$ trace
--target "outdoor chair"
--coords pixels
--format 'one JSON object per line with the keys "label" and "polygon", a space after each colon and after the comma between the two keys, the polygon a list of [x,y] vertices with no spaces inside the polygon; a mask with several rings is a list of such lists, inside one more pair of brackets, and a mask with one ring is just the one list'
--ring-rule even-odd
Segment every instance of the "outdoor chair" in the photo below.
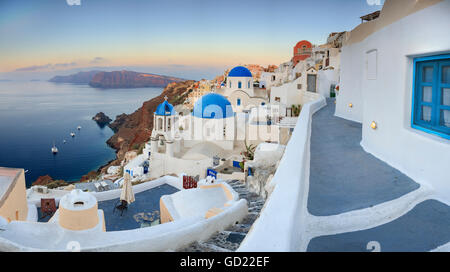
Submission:
{"label": "outdoor chair", "polygon": [[98,182],[94,183],[94,185],[96,189],[97,192],[103,191],[103,189],[101,185],[99,184],[101,183],[96,183]]}
{"label": "outdoor chair", "polygon": [[114,206],[113,213],[113,215],[116,209],[119,211],[120,211],[120,216],[122,216],[124,211],[127,210],[128,203],[126,202],[128,201],[122,200],[119,199],[115,204]]}
{"label": "outdoor chair", "polygon": [[107,183],[103,181],[100,183],[103,188],[103,190],[106,190],[104,191],[109,190],[109,186],[108,183]]}
{"label": "outdoor chair", "polygon": [[50,215],[50,218],[56,211],[56,203],[54,198],[47,199],[43,198],[41,200],[41,211],[42,215],[41,219],[42,219]]}

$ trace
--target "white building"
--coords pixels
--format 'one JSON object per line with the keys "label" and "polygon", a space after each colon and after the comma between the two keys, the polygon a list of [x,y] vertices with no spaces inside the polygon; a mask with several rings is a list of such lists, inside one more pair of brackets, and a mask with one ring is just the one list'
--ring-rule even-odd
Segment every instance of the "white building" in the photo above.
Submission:
{"label": "white building", "polygon": [[450,195],[450,174],[448,168],[450,164],[450,39],[448,33],[450,26],[450,1],[404,0],[406,1],[386,1],[378,19],[363,23],[351,31],[342,49],[341,63],[340,88],[337,98],[336,111],[337,116],[362,123],[362,139],[361,144],[365,150],[396,168],[418,182],[431,185],[437,192],[448,199]]}
{"label": "white building", "polygon": [[252,74],[248,68],[241,66],[235,66],[228,74],[227,79],[226,86],[217,92],[224,96],[230,101],[234,111],[239,112],[249,110],[253,107],[258,107],[259,105],[263,105],[268,102],[268,98],[266,89],[259,88],[255,88],[253,79]]}

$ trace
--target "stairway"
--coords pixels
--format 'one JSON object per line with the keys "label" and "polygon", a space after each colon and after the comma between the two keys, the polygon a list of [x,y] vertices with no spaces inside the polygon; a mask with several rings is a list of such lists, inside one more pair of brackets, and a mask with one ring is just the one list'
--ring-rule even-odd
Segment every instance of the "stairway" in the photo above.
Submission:
{"label": "stairway", "polygon": [[281,118],[277,124],[277,125],[281,127],[294,128],[297,122],[298,118],[299,117],[283,117],[282,120]]}
{"label": "stairway", "polygon": [[258,217],[260,212],[264,205],[265,201],[263,198],[254,193],[249,192],[244,183],[239,180],[230,180],[226,181],[239,195],[239,199],[246,199],[248,206],[248,215],[238,224],[231,226],[225,230],[218,232],[206,241],[202,242],[195,242],[187,247],[177,250],[181,252],[230,252],[234,251],[238,248],[253,224]]}

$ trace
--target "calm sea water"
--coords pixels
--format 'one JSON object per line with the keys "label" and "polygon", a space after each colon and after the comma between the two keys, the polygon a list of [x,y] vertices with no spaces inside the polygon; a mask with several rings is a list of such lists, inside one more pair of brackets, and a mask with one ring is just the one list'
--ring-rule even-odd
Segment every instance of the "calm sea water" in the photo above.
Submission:
{"label": "calm sea water", "polygon": [[[102,111],[114,121],[116,115],[123,113],[132,113],[141,106],[143,102],[160,94],[163,88],[113,89],[104,90],[92,88],[86,85],[62,84],[36,81],[34,82],[0,82],[0,166],[23,168],[27,170],[26,181],[28,186],[40,176],[48,174],[54,178],[72,181],[80,179],[82,175],[101,166],[115,158],[115,150],[107,146],[106,140],[113,135],[113,131],[108,127],[101,128],[91,118],[97,113]],[[59,150],[57,156],[50,153],[54,141]],[[72,138],[69,132],[75,132],[76,136]],[[81,130],[77,130],[77,126],[82,126]],[[64,138],[68,143],[63,143]]]}

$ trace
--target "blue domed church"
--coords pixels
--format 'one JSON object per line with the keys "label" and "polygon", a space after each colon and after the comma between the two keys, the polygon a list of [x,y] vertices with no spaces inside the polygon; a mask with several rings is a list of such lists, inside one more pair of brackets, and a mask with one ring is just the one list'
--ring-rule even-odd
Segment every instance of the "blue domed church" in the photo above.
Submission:
{"label": "blue domed church", "polygon": [[267,92],[264,90],[262,93],[260,90],[256,91],[254,87],[254,82],[253,77],[251,71],[247,68],[243,66],[236,66],[228,72],[227,81],[225,87],[220,91],[230,102],[235,112],[241,112],[260,105],[266,104],[268,100]]}
{"label": "blue domed church", "polygon": [[198,118],[211,119],[220,119],[232,117],[234,116],[234,114],[231,103],[224,96],[220,94],[214,93],[210,93],[203,96],[195,103],[192,115]]}

